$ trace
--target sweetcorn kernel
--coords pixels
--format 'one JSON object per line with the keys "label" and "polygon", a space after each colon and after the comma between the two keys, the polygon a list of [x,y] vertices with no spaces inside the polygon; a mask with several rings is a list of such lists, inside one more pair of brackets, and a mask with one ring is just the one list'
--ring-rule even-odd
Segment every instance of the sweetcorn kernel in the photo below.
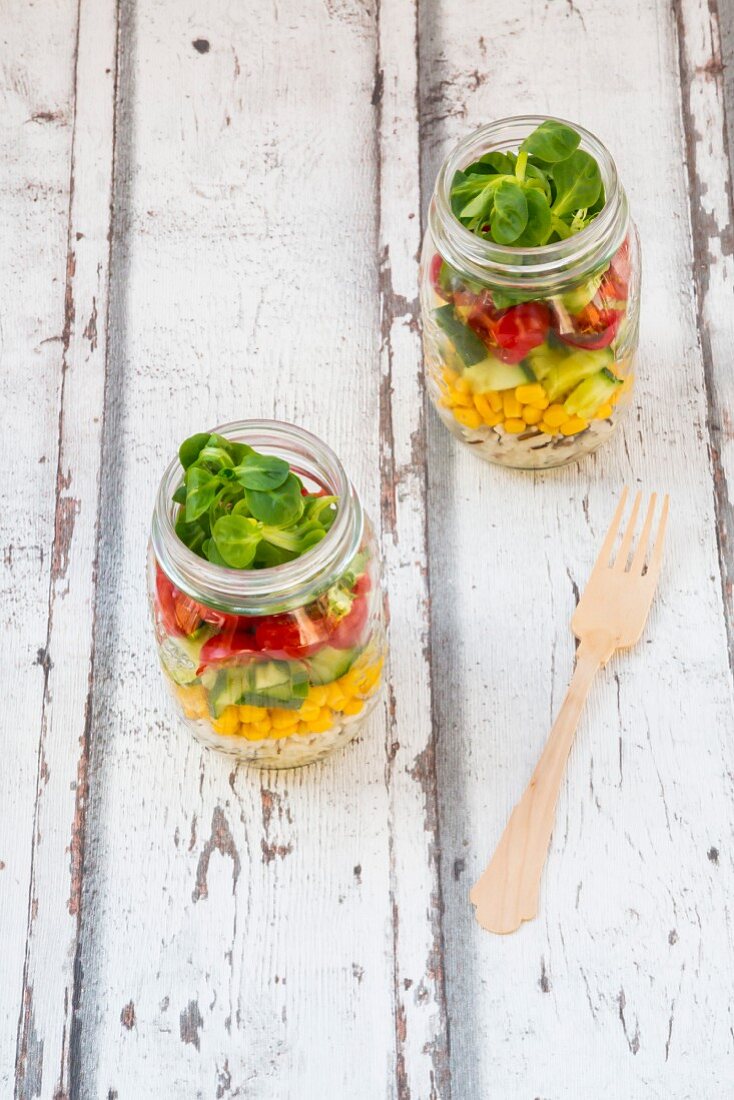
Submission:
{"label": "sweetcorn kernel", "polygon": [[528,403],[533,407],[541,411],[543,411],[548,408],[550,404],[550,400],[544,393],[542,398],[535,398],[532,402]]}
{"label": "sweetcorn kernel", "polygon": [[532,404],[537,401],[541,401],[546,398],[545,392],[540,384],[535,383],[533,384],[521,385],[515,388],[515,397],[520,404]]}
{"label": "sweetcorn kernel", "polygon": [[519,418],[521,411],[521,405],[515,396],[514,391],[508,390],[503,392],[503,409],[505,418]]}
{"label": "sweetcorn kernel", "polygon": [[297,711],[283,708],[271,708],[270,713],[270,719],[273,730],[282,730],[290,727],[294,727],[298,724],[299,716]]}
{"label": "sweetcorn kernel", "polygon": [[232,735],[238,732],[239,726],[238,706],[231,705],[226,707],[220,717],[212,720],[212,726],[216,732],[225,735]]}
{"label": "sweetcorn kernel", "polygon": [[364,701],[357,699],[351,699],[342,709],[342,713],[347,716],[353,716],[359,714],[362,710],[364,706]]}
{"label": "sweetcorn kernel", "polygon": [[569,419],[569,415],[563,406],[558,404],[552,404],[545,410],[543,419],[545,423],[553,427],[559,427]]}
{"label": "sweetcorn kernel", "polygon": [[460,376],[454,383],[454,388],[458,393],[469,394],[471,389],[469,380],[465,376]]}
{"label": "sweetcorn kernel", "polygon": [[612,405],[609,403],[605,403],[598,408],[595,413],[593,419],[602,420],[610,418],[613,412]]}
{"label": "sweetcorn kernel", "polygon": [[446,406],[452,408],[458,408],[473,409],[474,408],[472,395],[468,393],[462,393],[452,390],[445,400]]}
{"label": "sweetcorn kernel", "polygon": [[588,421],[584,420],[583,418],[574,416],[561,425],[560,430],[564,436],[569,436],[580,433],[588,428]]}
{"label": "sweetcorn kernel", "polygon": [[348,698],[342,690],[337,681],[328,686],[327,703],[332,709],[340,710],[347,701]]}
{"label": "sweetcorn kernel", "polygon": [[313,703],[320,707],[324,706],[326,702],[328,693],[326,685],[312,685],[309,689],[307,697],[308,701]]}
{"label": "sweetcorn kernel", "polygon": [[474,396],[475,406],[482,416],[483,421],[488,427],[493,427],[502,422],[503,414],[501,410],[501,401],[498,395],[494,394],[500,407],[496,412],[486,394],[482,394]]}
{"label": "sweetcorn kernel", "polygon": [[248,740],[262,740],[264,735],[259,733],[257,727],[251,723],[241,723],[239,727],[239,735]]}
{"label": "sweetcorn kernel", "polygon": [[470,408],[456,407],[454,410],[454,415],[457,420],[466,427],[472,429],[476,429],[480,427],[482,422],[482,418],[475,408]]}
{"label": "sweetcorn kernel", "polygon": [[332,713],[328,708],[324,708],[321,712],[319,716],[308,724],[310,732],[315,733],[320,733],[328,731],[331,727],[333,723]]}
{"label": "sweetcorn kernel", "polygon": [[266,738],[272,735],[272,725],[269,717],[262,721],[254,723],[252,725],[253,730],[257,732],[259,738]]}
{"label": "sweetcorn kernel", "polygon": [[494,412],[501,412],[503,407],[502,395],[495,391],[491,391],[486,394],[486,396],[489,402],[490,406]]}
{"label": "sweetcorn kernel", "polygon": [[493,416],[493,411],[487,399],[486,395],[482,394],[474,394],[474,404],[478,412],[482,418],[486,422],[487,418]]}
{"label": "sweetcorn kernel", "polygon": [[509,418],[504,420],[504,430],[510,434],[520,434],[526,429],[527,425],[523,419],[517,418]]}
{"label": "sweetcorn kernel", "polygon": [[379,683],[382,669],[382,660],[376,664],[363,670],[359,690],[364,695],[372,693],[376,688]]}
{"label": "sweetcorn kernel", "polygon": [[186,718],[195,719],[203,718],[208,716],[208,708],[206,698],[206,693],[201,685],[176,685],[176,693],[181,703]]}
{"label": "sweetcorn kernel", "polygon": [[446,365],[443,369],[442,374],[444,380],[449,386],[453,386],[459,378],[459,374]]}
{"label": "sweetcorn kernel", "polygon": [[238,708],[239,719],[241,723],[251,723],[261,721],[268,716],[267,708],[258,706],[244,705],[240,705]]}
{"label": "sweetcorn kernel", "polygon": [[349,698],[355,695],[358,690],[358,686],[361,676],[360,671],[352,669],[336,682],[343,694]]}
{"label": "sweetcorn kernel", "polygon": [[317,717],[321,708],[316,702],[309,699],[304,702],[297,712],[299,720],[306,722]]}
{"label": "sweetcorn kernel", "polygon": [[522,410],[522,419],[529,425],[538,424],[543,418],[542,411],[530,405],[525,405]]}

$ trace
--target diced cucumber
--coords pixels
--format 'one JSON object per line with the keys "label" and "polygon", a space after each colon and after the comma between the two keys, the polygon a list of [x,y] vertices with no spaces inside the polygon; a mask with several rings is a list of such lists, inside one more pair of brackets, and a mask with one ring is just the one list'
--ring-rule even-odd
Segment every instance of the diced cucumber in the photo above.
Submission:
{"label": "diced cucumber", "polygon": [[197,670],[199,666],[201,650],[205,642],[212,636],[216,628],[208,624],[200,626],[192,635],[179,637],[167,636],[160,647],[160,657],[166,671],[173,681],[182,685],[194,683],[197,679]]}
{"label": "diced cucumber", "polygon": [[469,383],[472,392],[479,394],[513,388],[537,381],[536,377],[530,366],[524,363],[518,364],[506,364],[491,356],[481,362],[466,368],[463,375]]}
{"label": "diced cucumber", "polygon": [[308,674],[302,663],[297,661],[271,661],[262,663],[256,663],[249,666],[244,690],[240,701],[245,704],[260,706],[273,706],[288,709],[298,709],[306,697],[308,690]]}
{"label": "diced cucumber", "polygon": [[578,384],[588,377],[611,365],[613,361],[613,352],[608,348],[595,350],[580,349],[567,356],[549,371],[543,382],[548,397],[551,402],[555,402],[569,394]]}
{"label": "diced cucumber", "polygon": [[289,685],[291,678],[287,662],[269,661],[261,663],[255,663],[249,667],[248,685],[250,689],[257,692],[266,693],[271,690],[279,690],[284,686]]}
{"label": "diced cucumber", "polygon": [[532,371],[536,380],[541,382],[545,379],[552,369],[564,361],[569,355],[567,350],[554,347],[546,342],[531,350],[523,361],[523,365],[527,365]]}
{"label": "diced cucumber", "polygon": [[433,310],[435,320],[451,341],[456,351],[466,366],[474,364],[485,358],[487,354],[486,346],[472,330],[458,319],[451,303]]}
{"label": "diced cucumber", "polygon": [[359,653],[359,648],[345,649],[338,649],[330,647],[326,647],[307,659],[310,679],[313,684],[325,684],[330,683],[344,675],[352,665]]}
{"label": "diced cucumber", "polygon": [[265,707],[273,707],[296,710],[300,708],[308,693],[308,682],[278,685],[264,692],[259,692],[247,690],[243,693],[239,701],[243,704]]}
{"label": "diced cucumber", "polygon": [[266,707],[270,706],[289,709],[299,709],[308,692],[308,675],[303,663],[296,661],[267,661],[218,670],[212,680],[211,670],[207,670],[202,679],[209,690],[209,707],[213,717],[218,718],[227,706],[245,704]]}
{"label": "diced cucumber", "polygon": [[600,406],[608,403],[613,394],[622,384],[622,380],[618,378],[607,368],[587,378],[576,387],[564,403],[565,410],[571,415],[580,417],[584,419],[591,419]]}
{"label": "diced cucumber", "polygon": [[210,712],[214,718],[219,718],[227,706],[240,704],[243,692],[245,668],[231,668],[218,670],[213,686],[209,690],[208,702]]}

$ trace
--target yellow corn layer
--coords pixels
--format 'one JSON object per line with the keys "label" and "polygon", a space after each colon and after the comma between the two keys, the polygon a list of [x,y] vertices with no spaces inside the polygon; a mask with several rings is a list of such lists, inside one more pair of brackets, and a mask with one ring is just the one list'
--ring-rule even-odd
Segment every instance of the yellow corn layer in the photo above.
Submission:
{"label": "yellow corn layer", "polygon": [[380,684],[383,661],[380,659],[369,664],[358,664],[337,680],[329,684],[310,686],[306,699],[298,710],[274,707],[269,708],[246,705],[229,705],[217,719],[210,718],[206,689],[201,685],[174,685],[175,691],[187,719],[208,719],[214,731],[224,736],[240,736],[252,741],[283,738],[296,734],[315,734],[328,731],[339,716],[356,716],[361,712],[367,699],[376,692]]}
{"label": "yellow corn layer", "polygon": [[[551,403],[541,383],[528,383],[509,390],[472,394],[467,380],[446,366],[442,373],[442,395],[439,403],[452,411],[454,418],[467,429],[476,430],[482,427],[494,428],[500,426],[509,434],[520,434],[533,427],[544,434],[570,436],[583,432],[588,426],[588,420],[570,415],[560,403]],[[613,407],[623,393],[629,390],[634,382],[631,374],[624,379],[624,384],[613,393],[607,402],[601,405],[589,419],[602,421],[613,416]]]}

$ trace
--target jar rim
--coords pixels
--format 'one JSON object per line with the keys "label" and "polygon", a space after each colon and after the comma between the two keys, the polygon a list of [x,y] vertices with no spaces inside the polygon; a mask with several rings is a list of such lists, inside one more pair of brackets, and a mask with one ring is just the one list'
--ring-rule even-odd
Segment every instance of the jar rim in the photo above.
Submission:
{"label": "jar rim", "polygon": [[339,578],[361,545],[364,527],[364,515],[361,503],[340,460],[331,448],[311,432],[289,422],[264,419],[247,419],[216,426],[211,432],[249,444],[268,453],[276,453],[287,460],[296,471],[329,488],[339,498],[336,519],[322,540],[293,561],[261,569],[241,570],[212,563],[191,551],[176,533],[174,523],[178,507],[171,498],[185,475],[178,456],[170,462],[161,480],[155,502],[151,531],[152,548],[160,567],[174,584],[197,601],[225,613],[248,615],[272,614],[302,606],[324,592]]}
{"label": "jar rim", "polygon": [[[490,276],[504,286],[524,285],[533,280],[568,277],[571,267],[575,278],[591,269],[600,262],[600,255],[609,249],[612,253],[625,236],[629,216],[626,196],[620,182],[615,162],[606,146],[590,131],[578,124],[558,117],[538,114],[509,116],[479,127],[456,144],[442,163],[436,182],[429,218],[432,233],[438,249],[453,266],[466,270],[480,278]],[[509,148],[518,144],[537,126],[548,120],[560,122],[575,130],[581,137],[580,147],[593,155],[599,165],[605,190],[605,206],[588,226],[568,238],[545,245],[521,247],[497,244],[479,237],[464,226],[452,211],[450,199],[451,184],[456,171],[491,149]]]}

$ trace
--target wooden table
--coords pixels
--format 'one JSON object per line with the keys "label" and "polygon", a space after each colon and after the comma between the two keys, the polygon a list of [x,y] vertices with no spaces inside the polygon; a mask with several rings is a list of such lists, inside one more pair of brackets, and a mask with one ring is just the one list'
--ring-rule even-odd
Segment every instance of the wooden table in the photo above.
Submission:
{"label": "wooden table", "polygon": [[[734,242],[729,151],[734,150],[734,90],[721,54],[734,40],[731,0],[659,0],[618,5],[587,0],[423,0],[206,0],[5,0],[1,86],[3,438],[3,765],[0,778],[0,1097],[120,1100],[175,1098],[474,1100],[718,1099],[733,1093],[732,945],[734,461]],[[285,417],[324,435],[341,456],[379,525],[388,580],[392,657],[389,699],[359,743],[321,766],[283,774],[253,773],[197,746],[174,720],[153,655],[144,588],[145,547],[157,480],[180,439],[194,430],[247,415]],[[483,465],[453,442],[423,399],[415,271],[423,216],[440,160],[452,143],[481,122],[526,110],[561,115],[590,126],[614,151],[643,240],[645,293],[636,406],[613,443],[574,468],[527,477]],[[667,567],[643,642],[599,677],[571,757],[536,921],[505,939],[477,927],[466,896],[527,780],[571,672],[574,648],[567,624],[623,482],[673,493]]]}

